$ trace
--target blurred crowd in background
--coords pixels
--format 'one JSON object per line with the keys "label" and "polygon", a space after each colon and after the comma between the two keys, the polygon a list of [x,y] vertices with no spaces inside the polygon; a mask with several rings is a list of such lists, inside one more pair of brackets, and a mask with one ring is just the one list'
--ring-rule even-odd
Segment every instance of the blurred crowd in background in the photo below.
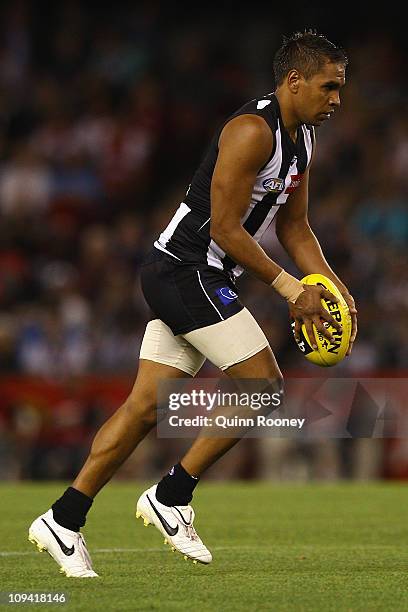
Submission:
{"label": "blurred crowd in background", "polygon": [[[136,371],[138,353],[148,314],[139,285],[139,267],[142,258],[177,207],[216,127],[244,102],[274,90],[272,63],[283,34],[313,26],[347,50],[350,61],[340,111],[317,131],[317,147],[310,183],[310,222],[330,263],[354,296],[359,310],[359,335],[352,355],[336,368],[335,376],[402,371],[408,360],[408,92],[405,74],[407,48],[398,33],[366,22],[364,33],[330,22],[320,29],[309,7],[303,16],[272,12],[267,19],[261,10],[250,17],[219,8],[195,18],[163,2],[136,2],[113,7],[68,1],[50,4],[19,1],[2,3],[0,33],[0,373],[32,375],[54,379],[91,374],[122,373],[131,378]],[[247,276],[239,281],[242,300],[262,325],[283,371],[311,372],[316,368],[305,362],[291,335],[286,304],[264,284]],[[262,246],[291,273],[300,276],[278,243],[271,227]],[[209,375],[214,371],[208,363],[201,374]]]}

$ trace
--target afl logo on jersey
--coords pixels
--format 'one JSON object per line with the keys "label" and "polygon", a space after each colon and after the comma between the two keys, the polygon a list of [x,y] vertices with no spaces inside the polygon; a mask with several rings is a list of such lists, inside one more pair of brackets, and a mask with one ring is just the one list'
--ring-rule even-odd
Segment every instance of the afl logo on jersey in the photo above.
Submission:
{"label": "afl logo on jersey", "polygon": [[284,190],[285,183],[283,179],[281,178],[269,178],[264,180],[262,184],[265,190],[269,192],[275,193],[279,193]]}

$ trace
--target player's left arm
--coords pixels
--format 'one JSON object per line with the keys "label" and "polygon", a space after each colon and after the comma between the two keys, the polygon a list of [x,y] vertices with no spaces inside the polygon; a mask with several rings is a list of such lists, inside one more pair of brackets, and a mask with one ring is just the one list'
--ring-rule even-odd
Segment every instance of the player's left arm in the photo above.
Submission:
{"label": "player's left arm", "polygon": [[303,274],[320,273],[331,279],[336,285],[342,294],[349,307],[352,320],[352,331],[347,354],[350,355],[357,333],[357,311],[354,300],[348,289],[331,268],[326,260],[319,243],[309,224],[308,213],[309,165],[304,174],[299,186],[289,197],[285,204],[281,205],[277,215],[276,230],[278,239],[298,268]]}

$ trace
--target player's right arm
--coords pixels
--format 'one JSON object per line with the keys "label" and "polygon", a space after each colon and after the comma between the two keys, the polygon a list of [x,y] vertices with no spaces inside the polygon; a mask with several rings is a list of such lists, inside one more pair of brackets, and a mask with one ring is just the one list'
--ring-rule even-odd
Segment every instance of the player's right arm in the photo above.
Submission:
{"label": "player's right arm", "polygon": [[274,288],[289,301],[294,301],[304,314],[303,321],[308,329],[314,323],[317,329],[326,337],[331,340],[331,334],[322,324],[321,317],[338,329],[339,325],[321,304],[321,297],[337,302],[337,298],[325,290],[312,285],[307,286],[284,272],[282,268],[268,256],[262,248],[245,229],[242,225],[241,220],[249,205],[254,184],[259,171],[269,159],[273,148],[273,134],[267,123],[262,118],[255,115],[241,115],[229,121],[223,129],[219,139],[219,151],[211,185],[211,219],[210,234],[212,239],[236,262],[253,275],[269,285],[275,283]]}
{"label": "player's right arm", "polygon": [[211,219],[210,234],[214,241],[236,262],[259,279],[270,285],[283,269],[268,257],[264,251],[240,223],[249,205],[254,184],[259,170],[269,159],[273,146],[273,134],[264,119],[255,115],[241,115],[228,122],[220,134],[218,157],[213,174],[211,186]]}

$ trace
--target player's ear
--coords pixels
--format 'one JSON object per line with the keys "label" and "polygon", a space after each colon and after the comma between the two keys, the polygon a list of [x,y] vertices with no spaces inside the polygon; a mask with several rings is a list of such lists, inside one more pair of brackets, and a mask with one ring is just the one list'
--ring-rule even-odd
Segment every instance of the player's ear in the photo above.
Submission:
{"label": "player's ear", "polygon": [[287,83],[289,88],[292,93],[297,93],[297,92],[299,88],[299,84],[301,77],[300,73],[297,70],[293,69],[291,70],[290,70],[287,76]]}

